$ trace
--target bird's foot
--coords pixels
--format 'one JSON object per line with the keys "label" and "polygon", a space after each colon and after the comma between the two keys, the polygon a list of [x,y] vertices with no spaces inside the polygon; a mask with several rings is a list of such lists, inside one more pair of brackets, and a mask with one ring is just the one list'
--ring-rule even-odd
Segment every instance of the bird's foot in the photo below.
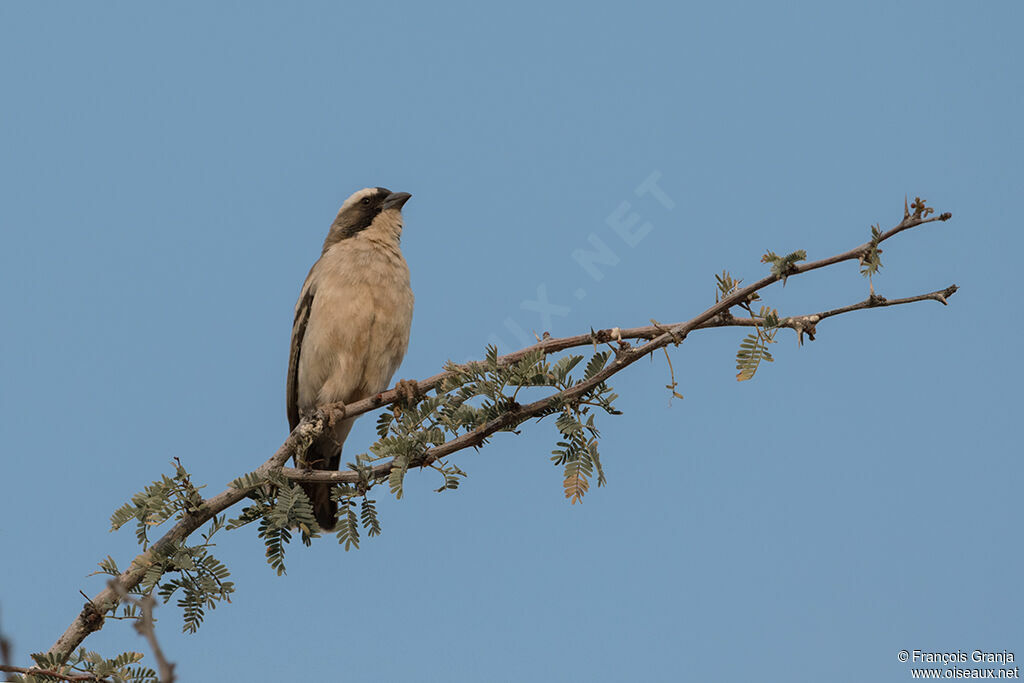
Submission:
{"label": "bird's foot", "polygon": [[418,381],[414,380],[407,380],[403,379],[398,381],[396,385],[396,390],[398,397],[396,404],[401,408],[410,408],[420,401],[423,397],[419,389]]}

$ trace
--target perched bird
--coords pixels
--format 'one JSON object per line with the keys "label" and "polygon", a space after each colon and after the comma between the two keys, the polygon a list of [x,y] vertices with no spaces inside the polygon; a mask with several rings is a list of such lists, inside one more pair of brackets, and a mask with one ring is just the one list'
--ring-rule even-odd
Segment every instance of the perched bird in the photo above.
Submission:
{"label": "perched bird", "polygon": [[[403,223],[401,209],[412,195],[376,187],[359,190],[345,200],[327,234],[320,257],[312,267],[304,283],[295,309],[287,381],[287,412],[291,430],[305,416],[326,403],[358,401],[386,390],[407,349],[414,304],[408,267],[399,247]],[[341,448],[356,418],[338,421],[307,449],[306,464],[314,469],[337,470],[340,464]],[[302,486],[312,503],[318,524],[326,531],[335,526],[337,503],[330,499],[331,484],[311,483]]]}

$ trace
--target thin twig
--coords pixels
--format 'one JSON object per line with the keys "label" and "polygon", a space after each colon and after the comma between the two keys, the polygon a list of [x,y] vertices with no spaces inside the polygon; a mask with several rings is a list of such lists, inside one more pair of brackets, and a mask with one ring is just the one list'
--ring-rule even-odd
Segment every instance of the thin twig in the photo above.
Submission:
{"label": "thin twig", "polygon": [[954,284],[942,290],[916,296],[897,299],[887,299],[879,296],[875,296],[857,304],[835,309],[818,314],[819,319],[822,319],[858,310],[899,305],[929,300],[934,300],[944,305],[948,304],[947,299],[958,291],[958,287]]}

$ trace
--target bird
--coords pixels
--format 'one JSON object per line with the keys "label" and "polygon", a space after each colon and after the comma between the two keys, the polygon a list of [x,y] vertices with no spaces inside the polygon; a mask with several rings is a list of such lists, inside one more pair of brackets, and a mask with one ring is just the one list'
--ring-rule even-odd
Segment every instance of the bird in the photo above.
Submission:
{"label": "bird", "polygon": [[[399,246],[403,227],[402,209],[412,194],[391,191],[381,186],[359,189],[344,201],[326,236],[320,257],[309,270],[296,304],[291,339],[287,380],[287,413],[291,431],[305,417],[321,406],[336,402],[350,403],[384,392],[401,363],[408,347],[414,304],[409,269]],[[304,465],[316,470],[335,470],[339,468],[342,447],[354,423],[355,417],[335,421],[307,448]],[[312,504],[315,519],[323,531],[332,531],[336,523],[337,503],[330,498],[331,483],[302,483],[302,488]]]}

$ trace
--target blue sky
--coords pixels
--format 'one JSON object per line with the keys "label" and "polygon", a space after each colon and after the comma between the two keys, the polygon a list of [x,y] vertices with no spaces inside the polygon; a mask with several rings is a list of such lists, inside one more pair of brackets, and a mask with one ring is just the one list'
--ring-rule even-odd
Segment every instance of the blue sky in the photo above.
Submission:
{"label": "blue sky", "polygon": [[[1019,3],[549,4],[266,3],[6,3],[0,4],[0,214],[2,495],[0,617],[20,663],[52,643],[103,580],[86,577],[108,553],[125,565],[136,551],[132,532],[108,533],[109,513],[180,458],[210,494],[265,459],[287,435],[284,389],[292,306],[336,209],[350,192],[374,184],[411,192],[403,244],[417,298],[411,345],[398,377],[425,378],[447,361],[478,357],[491,339],[512,351],[523,335],[684,320],[713,302],[714,274],[725,269],[749,281],[764,273],[763,250],[827,256],[867,240],[869,224],[899,222],[906,193],[955,216],[887,242],[877,291],[892,298],[961,285],[952,302],[857,313],[826,322],[812,345],[782,334],[772,363],[752,382],[734,382],[737,331],[696,334],[672,354],[683,400],[669,403],[665,357],[639,363],[614,381],[624,415],[602,421],[608,486],[570,507],[548,457],[557,437],[552,423],[535,424],[454,461],[470,475],[459,491],[438,495],[433,477],[411,474],[403,501],[377,495],[385,533],[348,554],[330,538],[290,549],[287,577],[275,577],[251,528],[223,535],[215,553],[234,570],[235,602],[211,612],[198,636],[181,636],[178,608],[159,608],[161,642],[184,680],[524,681],[848,681],[908,679],[898,651],[1024,650],[1020,572],[1020,317],[1015,313],[1020,231],[1023,12]],[[764,296],[784,314],[808,313],[864,299],[868,286],[851,263],[775,286]],[[144,646],[127,624],[111,622],[85,645],[109,654]],[[571,255],[603,241],[618,259],[595,279]],[[621,240],[608,221],[632,213],[651,228],[632,246]],[[372,441],[369,417],[349,436],[349,455]],[[672,206],[635,189],[653,174]],[[545,319],[535,308],[540,296],[558,309]]]}

